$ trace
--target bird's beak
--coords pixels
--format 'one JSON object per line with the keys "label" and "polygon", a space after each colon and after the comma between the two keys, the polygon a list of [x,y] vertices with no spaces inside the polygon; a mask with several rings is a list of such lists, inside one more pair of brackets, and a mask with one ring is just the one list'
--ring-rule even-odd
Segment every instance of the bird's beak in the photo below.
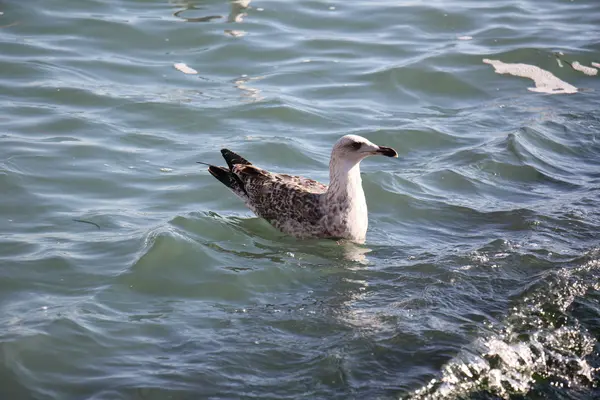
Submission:
{"label": "bird's beak", "polygon": [[398,158],[398,153],[392,148],[391,147],[379,146],[378,151],[377,149],[376,154],[382,155],[390,157]]}

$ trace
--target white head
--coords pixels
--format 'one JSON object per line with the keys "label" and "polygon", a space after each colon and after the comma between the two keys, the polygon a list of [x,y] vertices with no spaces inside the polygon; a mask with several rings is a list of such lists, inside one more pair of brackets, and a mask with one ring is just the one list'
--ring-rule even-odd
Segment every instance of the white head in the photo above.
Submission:
{"label": "white head", "polygon": [[372,155],[383,155],[389,157],[398,157],[397,151],[389,147],[379,146],[371,142],[365,138],[357,135],[345,135],[337,141],[333,147],[331,158],[331,164],[341,167],[346,170],[349,170],[365,158]]}

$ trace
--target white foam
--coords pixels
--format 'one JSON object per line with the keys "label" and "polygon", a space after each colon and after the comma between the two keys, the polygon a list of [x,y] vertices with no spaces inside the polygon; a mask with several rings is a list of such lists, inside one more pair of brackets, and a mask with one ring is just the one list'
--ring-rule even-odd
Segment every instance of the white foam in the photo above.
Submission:
{"label": "white foam", "polygon": [[578,93],[578,88],[558,78],[551,73],[536,66],[522,63],[507,63],[497,60],[483,59],[484,63],[492,65],[498,74],[507,74],[515,76],[528,78],[533,80],[536,86],[532,88],[528,88],[528,90],[541,93],[558,94],[569,94]]}
{"label": "white foam", "polygon": [[197,74],[198,72],[194,69],[189,67],[184,63],[175,63],[174,66],[176,69],[186,74]]}
{"label": "white foam", "polygon": [[[421,388],[410,394],[409,399],[440,399],[469,397],[474,393],[484,390],[502,399],[512,398],[515,394],[526,396],[535,385],[538,377],[577,389],[595,385],[599,369],[591,365],[588,358],[594,353],[599,341],[576,319],[571,316],[567,325],[557,326],[556,320],[561,318],[578,298],[584,297],[588,291],[600,289],[598,274],[600,270],[600,259],[595,258],[578,267],[562,269],[548,276],[545,287],[535,290],[522,299],[523,304],[513,307],[501,325],[495,326],[490,323],[486,325],[486,333],[442,368],[442,377],[432,380]],[[592,256],[597,257],[597,252],[591,252]]]}
{"label": "white foam", "polygon": [[592,76],[593,76],[597,75],[598,71],[596,68],[585,66],[581,64],[577,61],[573,61],[571,64],[572,68],[575,70],[582,72],[587,75]]}

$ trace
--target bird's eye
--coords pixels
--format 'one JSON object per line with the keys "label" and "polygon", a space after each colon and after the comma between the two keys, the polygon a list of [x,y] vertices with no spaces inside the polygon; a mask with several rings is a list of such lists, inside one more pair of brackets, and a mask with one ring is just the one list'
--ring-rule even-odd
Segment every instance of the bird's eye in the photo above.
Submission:
{"label": "bird's eye", "polygon": [[362,143],[360,142],[353,142],[355,143],[351,143],[353,144],[351,145],[354,150],[360,150],[360,149],[362,145]]}

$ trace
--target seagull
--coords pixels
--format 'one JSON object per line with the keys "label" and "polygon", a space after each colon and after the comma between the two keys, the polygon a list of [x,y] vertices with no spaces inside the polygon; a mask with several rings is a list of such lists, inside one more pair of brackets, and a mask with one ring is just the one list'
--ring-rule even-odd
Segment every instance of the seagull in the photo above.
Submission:
{"label": "seagull", "polygon": [[208,171],[242,200],[248,208],[285,234],[304,239],[309,238],[345,239],[353,242],[364,243],[368,226],[368,212],[360,172],[360,162],[365,158],[372,155],[380,155],[397,158],[398,154],[393,148],[376,145],[365,138],[357,135],[345,135],[338,140],[333,147],[329,164],[330,186],[304,177],[270,172],[257,167],[239,155],[227,149],[222,149],[221,153],[227,164],[227,168],[208,164]]}

